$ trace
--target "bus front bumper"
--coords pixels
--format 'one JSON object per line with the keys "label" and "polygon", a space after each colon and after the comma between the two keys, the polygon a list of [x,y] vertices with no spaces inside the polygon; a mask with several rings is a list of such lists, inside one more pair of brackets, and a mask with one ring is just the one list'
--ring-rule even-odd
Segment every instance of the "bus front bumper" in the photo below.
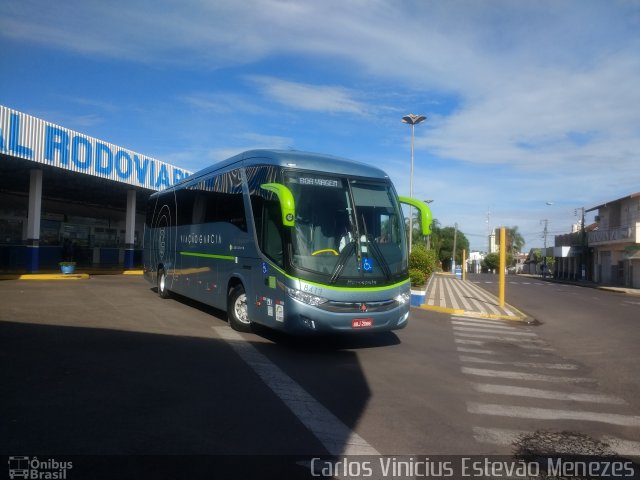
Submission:
{"label": "bus front bumper", "polygon": [[298,334],[356,333],[375,332],[395,330],[405,328],[408,323],[410,306],[408,302],[383,312],[370,312],[364,311],[345,313],[328,312],[317,307],[305,304],[295,300],[290,300],[286,306],[289,310],[285,316],[284,330]]}

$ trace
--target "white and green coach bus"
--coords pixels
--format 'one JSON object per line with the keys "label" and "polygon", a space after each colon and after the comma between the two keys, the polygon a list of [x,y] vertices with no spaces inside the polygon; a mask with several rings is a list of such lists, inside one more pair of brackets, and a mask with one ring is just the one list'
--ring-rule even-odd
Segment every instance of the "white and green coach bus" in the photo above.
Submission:
{"label": "white and green coach bus", "polygon": [[383,171],[372,166],[335,157],[294,151],[251,150],[198,172],[171,187],[151,195],[145,225],[143,261],[145,278],[157,287],[160,297],[165,298],[172,292],[227,311],[230,326],[239,331],[250,331],[253,323],[297,334],[363,331],[384,331],[404,328],[408,321],[410,305],[410,285],[408,273],[408,251],[401,202],[419,208],[423,235],[430,234],[431,213],[426,203],[397,195],[390,179]]}

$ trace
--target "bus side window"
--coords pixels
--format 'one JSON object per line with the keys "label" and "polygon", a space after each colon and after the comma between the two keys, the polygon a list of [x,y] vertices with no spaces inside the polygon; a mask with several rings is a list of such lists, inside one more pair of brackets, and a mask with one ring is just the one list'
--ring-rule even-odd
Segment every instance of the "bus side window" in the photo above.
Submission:
{"label": "bus side window", "polygon": [[178,226],[185,225],[189,225],[192,223],[193,215],[193,210],[195,195],[195,191],[188,188],[176,190],[176,221]]}
{"label": "bus side window", "polygon": [[189,187],[193,196],[190,205],[193,224],[204,223],[229,223],[243,231],[247,230],[242,189],[238,172],[234,171],[218,175],[212,175],[202,180],[196,185]]}
{"label": "bus side window", "polygon": [[273,260],[280,266],[284,266],[284,260],[282,234],[282,221],[280,207],[279,203],[274,201],[265,202],[263,212],[264,216],[263,225],[262,239],[260,247],[267,256]]}
{"label": "bus side window", "polygon": [[284,253],[282,217],[279,202],[275,194],[260,187],[263,183],[278,182],[278,170],[270,166],[251,167],[246,170],[254,221],[259,249],[270,259],[280,267],[284,267]]}

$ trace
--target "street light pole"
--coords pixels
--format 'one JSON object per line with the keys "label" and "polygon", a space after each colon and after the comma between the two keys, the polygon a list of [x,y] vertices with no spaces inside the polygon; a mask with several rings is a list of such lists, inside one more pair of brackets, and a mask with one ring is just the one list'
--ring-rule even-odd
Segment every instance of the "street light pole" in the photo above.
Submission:
{"label": "street light pole", "polygon": [[[415,126],[428,118],[422,115],[416,115],[411,113],[402,117],[402,122],[411,125],[411,154],[410,177],[410,190],[409,194],[410,198],[413,198],[413,183],[414,161],[414,144]],[[409,210],[409,253],[411,253],[412,247],[412,232],[413,234],[412,225],[412,208],[410,205]]]}

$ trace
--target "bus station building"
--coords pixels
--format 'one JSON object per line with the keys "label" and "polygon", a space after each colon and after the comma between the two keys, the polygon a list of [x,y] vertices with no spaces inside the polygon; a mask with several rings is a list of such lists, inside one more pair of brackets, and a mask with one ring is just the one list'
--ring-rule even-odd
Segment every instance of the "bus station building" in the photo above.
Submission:
{"label": "bus station building", "polygon": [[156,159],[68,129],[0,105],[0,272],[34,272],[57,269],[60,261],[73,261],[81,268],[118,268],[129,269],[141,265],[141,249],[147,200],[153,192],[168,187],[192,173]]}

